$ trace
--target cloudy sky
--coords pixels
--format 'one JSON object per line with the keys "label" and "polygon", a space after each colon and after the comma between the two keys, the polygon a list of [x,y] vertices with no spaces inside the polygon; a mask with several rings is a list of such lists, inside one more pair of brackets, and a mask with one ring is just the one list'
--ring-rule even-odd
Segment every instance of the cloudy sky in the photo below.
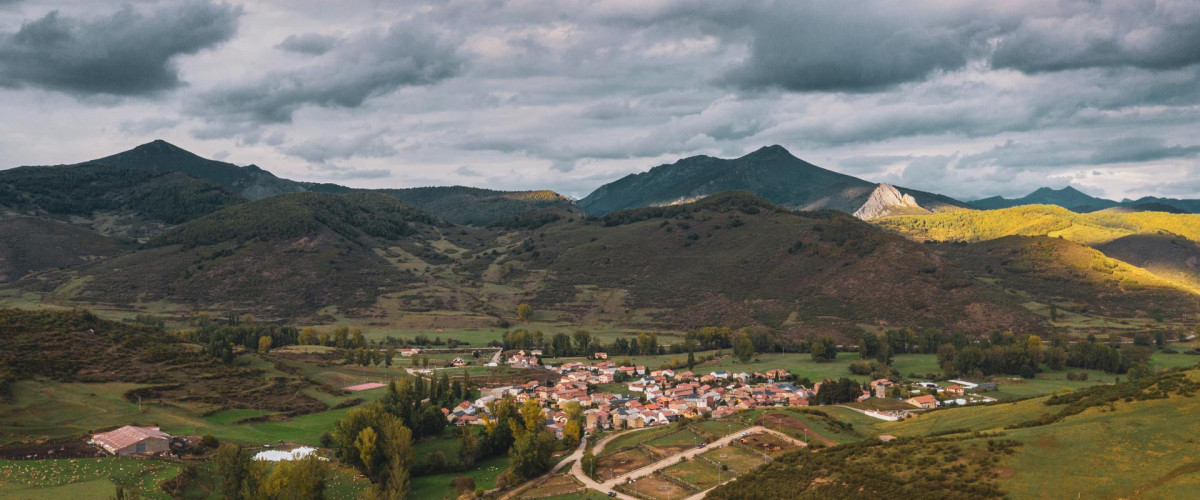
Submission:
{"label": "cloudy sky", "polygon": [[159,137],[201,155],[240,164],[257,164],[283,177],[375,188],[459,184],[508,189],[550,188],[579,198],[607,181],[694,154],[734,157],[777,143],[812,163],[856,176],[965,198],[1022,195],[1039,186],[1075,186],[1095,195],[1200,197],[1200,0],[864,1],[501,0],[420,2],[295,0],[230,2],[192,1],[0,0],[0,167],[75,162],[107,155]]}

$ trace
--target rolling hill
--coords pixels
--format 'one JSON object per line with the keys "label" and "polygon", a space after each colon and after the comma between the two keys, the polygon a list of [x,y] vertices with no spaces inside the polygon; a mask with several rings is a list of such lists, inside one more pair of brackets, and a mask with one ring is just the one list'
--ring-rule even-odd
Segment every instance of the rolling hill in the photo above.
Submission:
{"label": "rolling hill", "polygon": [[[722,159],[705,156],[685,158],[673,164],[655,167],[646,172],[630,175],[600,187],[578,202],[586,214],[603,215],[617,210],[679,203],[726,191],[743,190],[793,210],[831,209],[853,214],[865,204],[877,187],[874,183],[821,168],[795,157],[782,147],[777,145],[762,148],[738,159]],[[968,207],[963,203],[944,196],[903,188],[897,188],[901,193],[909,195],[924,209],[934,212]]]}
{"label": "rolling hill", "polygon": [[427,211],[441,219],[456,224],[482,226],[504,223],[508,220],[529,212],[557,210],[565,214],[581,214],[577,205],[567,197],[549,190],[531,191],[502,191],[462,186],[423,187],[399,189],[357,189],[331,184],[304,184],[307,189],[316,192],[339,193],[364,192],[382,193]]}
{"label": "rolling hill", "polygon": [[[1190,498],[1200,484],[1200,464],[1195,457],[1200,448],[1194,437],[1199,428],[1191,416],[1200,409],[1200,399],[1194,397],[1200,385],[1200,368],[1167,371],[1128,381],[1015,402],[934,410],[897,422],[876,422],[843,408],[822,409],[868,434],[863,440],[818,451],[798,450],[712,491],[707,497],[722,500],[747,498],[780,499],[854,498],[1097,498]],[[883,435],[897,437],[886,443],[874,437]]]}
{"label": "rolling hill", "polygon": [[184,222],[245,201],[243,197],[215,183],[196,179],[178,172],[154,173],[133,169],[95,165],[50,167],[23,167],[0,171],[0,209],[6,214],[48,218],[66,222],[108,235],[135,238],[145,238],[161,232],[165,227]]}
{"label": "rolling hill", "polygon": [[1125,213],[1105,211],[1081,214],[1054,205],[1029,205],[1011,208],[985,211],[962,211],[921,216],[893,217],[876,221],[881,227],[896,231],[918,241],[961,241],[974,242],[1014,235],[1061,237],[1087,245],[1099,245],[1130,235],[1167,231],[1195,241],[1200,241],[1200,214],[1174,214],[1158,212],[1139,212]]}
{"label": "rolling hill", "polygon": [[591,223],[560,223],[544,226],[527,245],[531,250],[510,261],[515,271],[502,281],[515,281],[536,289],[536,306],[565,305],[577,315],[589,314],[591,306],[582,297],[606,291],[622,294],[621,310],[641,310],[662,323],[688,327],[716,324],[762,324],[777,328],[825,326],[827,330],[853,330],[858,324],[931,326],[981,332],[999,323],[1025,330],[1040,321],[1000,292],[974,280],[952,263],[907,240],[883,232],[848,215],[832,211],[793,213],[743,191],[715,195],[688,204],[613,212]]}
{"label": "rolling hill", "polygon": [[14,282],[33,272],[71,267],[118,254],[134,248],[133,244],[124,240],[108,237],[86,229],[49,219],[19,216],[0,217],[0,283]]}
{"label": "rolling hill", "polygon": [[392,266],[385,256],[389,246],[405,247],[415,240],[437,233],[438,221],[428,214],[382,194],[335,195],[312,193],[291,193],[231,207],[174,228],[151,240],[142,250],[73,269],[39,276],[29,287],[50,289],[77,302],[112,304],[163,302],[199,307],[253,311],[264,316],[313,315],[319,309],[332,306],[348,309],[371,307],[382,292],[417,278]]}

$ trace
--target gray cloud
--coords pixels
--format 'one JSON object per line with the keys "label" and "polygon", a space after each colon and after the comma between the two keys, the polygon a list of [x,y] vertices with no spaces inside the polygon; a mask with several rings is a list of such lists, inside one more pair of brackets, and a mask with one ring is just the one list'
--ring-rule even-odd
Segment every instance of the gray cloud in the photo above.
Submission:
{"label": "gray cloud", "polygon": [[160,7],[148,13],[127,6],[107,17],[80,20],[52,11],[39,19],[25,22],[16,33],[0,34],[0,86],[15,88],[30,86],[81,95],[145,96],[172,90],[183,85],[174,61],[180,55],[194,54],[229,40],[235,33],[242,10],[238,7],[204,1],[191,1],[185,3]]}
{"label": "gray cloud", "polygon": [[165,129],[173,128],[182,122],[180,119],[174,118],[156,117],[146,118],[147,119],[123,121],[120,125],[120,130],[125,133],[139,135],[144,135],[156,132]]}
{"label": "gray cloud", "polygon": [[1193,2],[1157,2],[1150,0],[1110,0],[1097,2],[1063,3],[1067,11],[1055,16],[1032,16],[1023,20],[1017,29],[1000,40],[991,60],[995,67],[1017,69],[1028,73],[1067,70],[1094,67],[1129,66],[1154,70],[1173,69],[1200,63],[1200,4]]}
{"label": "gray cloud", "polygon": [[1183,158],[1195,156],[1200,154],[1200,145],[1186,146],[1166,146],[1162,140],[1154,138],[1136,137],[1103,142],[1088,159],[1090,164],[1136,163],[1175,158]]}
{"label": "gray cloud", "polygon": [[291,121],[294,113],[304,106],[357,108],[368,98],[385,94],[406,86],[429,85],[454,76],[461,70],[463,62],[456,52],[456,47],[433,33],[414,24],[396,24],[383,33],[370,31],[339,45],[313,64],[270,74],[256,81],[223,88],[204,94],[194,107],[195,111],[218,120],[265,123],[286,123]]}
{"label": "gray cloud", "polygon": [[953,10],[945,7],[929,8],[921,3],[867,2],[854,9],[839,1],[800,2],[793,6],[773,5],[761,10],[751,24],[752,39],[750,56],[743,65],[734,68],[724,76],[724,80],[745,87],[778,87],[793,91],[871,91],[910,81],[920,80],[937,71],[950,71],[963,67],[972,55],[982,50],[984,27],[955,18]]}
{"label": "gray cloud", "polygon": [[355,157],[373,158],[388,157],[396,154],[398,150],[386,139],[386,130],[355,136],[328,136],[315,140],[310,140],[283,146],[280,150],[286,154],[306,160],[313,163],[324,163],[334,159],[347,159]]}
{"label": "gray cloud", "polygon": [[278,49],[290,52],[312,55],[321,55],[326,53],[333,49],[340,41],[339,37],[323,35],[316,33],[308,33],[300,35],[290,35],[276,46]]}

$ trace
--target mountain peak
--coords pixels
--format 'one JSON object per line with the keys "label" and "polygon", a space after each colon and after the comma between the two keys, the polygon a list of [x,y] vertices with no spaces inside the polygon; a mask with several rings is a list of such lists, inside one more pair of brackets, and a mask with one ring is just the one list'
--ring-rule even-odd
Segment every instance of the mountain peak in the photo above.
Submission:
{"label": "mountain peak", "polygon": [[853,215],[864,220],[868,220],[893,215],[907,215],[917,213],[929,213],[924,208],[920,206],[913,196],[901,192],[892,185],[885,183],[880,183],[870,195],[867,200]]}
{"label": "mountain peak", "polygon": [[125,153],[120,154],[133,153],[168,155],[176,155],[199,156],[186,150],[161,139],[156,140],[140,145]]}
{"label": "mountain peak", "polygon": [[787,149],[779,145],[771,145],[762,147],[746,156],[746,158],[765,158],[788,157],[795,157]]}

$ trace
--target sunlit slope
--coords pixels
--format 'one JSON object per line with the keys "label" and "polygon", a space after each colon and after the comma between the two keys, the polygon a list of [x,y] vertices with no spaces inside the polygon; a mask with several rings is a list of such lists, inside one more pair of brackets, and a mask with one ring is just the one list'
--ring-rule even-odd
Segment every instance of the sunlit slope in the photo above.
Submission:
{"label": "sunlit slope", "polygon": [[1200,241],[1200,214],[1175,214],[1160,212],[1136,212],[1130,213],[1102,212],[1079,214],[1060,207],[1048,205],[1027,205],[1000,210],[944,212],[930,215],[893,217],[877,221],[880,226],[902,233],[916,240],[975,242],[1016,235],[1060,237],[1086,245],[1097,245],[1135,234],[1150,234],[1167,231],[1194,241]]}

